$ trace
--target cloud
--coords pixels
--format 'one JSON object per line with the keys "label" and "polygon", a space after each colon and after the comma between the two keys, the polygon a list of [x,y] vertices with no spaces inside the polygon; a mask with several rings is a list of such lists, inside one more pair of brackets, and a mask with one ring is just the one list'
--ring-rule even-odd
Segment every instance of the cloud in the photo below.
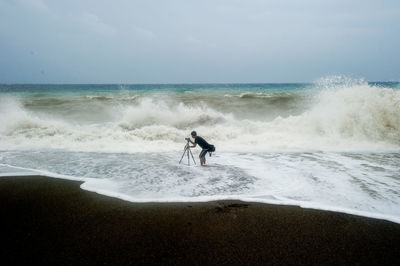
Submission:
{"label": "cloud", "polygon": [[[218,81],[231,79],[238,81],[304,81],[311,80],[326,72],[353,73],[369,79],[392,79],[399,76],[400,62],[398,48],[400,44],[400,0],[357,0],[353,1],[339,0],[320,1],[316,0],[292,1],[252,0],[158,1],[120,1],[116,4],[108,1],[85,0],[79,1],[23,0],[0,0],[0,61],[8,62],[0,66],[1,80],[29,82],[32,77],[29,67],[38,65],[47,71],[45,77],[73,82],[90,80],[97,75],[112,80],[124,80],[156,82],[185,81]],[[182,66],[192,65],[199,69],[190,76],[182,76]],[[102,69],[97,68],[99,58],[110,63]],[[75,71],[79,63],[82,71]],[[29,56],[30,50],[35,56]],[[92,69],[98,70],[95,75]]]}
{"label": "cloud", "polygon": [[80,21],[88,30],[104,36],[112,36],[116,34],[116,29],[110,25],[103,22],[99,19],[99,17],[94,14],[90,13],[86,13],[84,14],[83,14],[80,20]]}
{"label": "cloud", "polygon": [[1,11],[3,11],[7,9],[7,8],[32,11],[36,11],[48,13],[52,13],[49,11],[51,11],[48,5],[42,0],[0,0],[0,7],[4,10],[0,10]]}
{"label": "cloud", "polygon": [[151,39],[156,37],[156,36],[152,31],[139,27],[134,27],[134,30],[137,34],[146,38],[151,38]]}
{"label": "cloud", "polygon": [[20,4],[26,7],[32,8],[43,11],[49,11],[49,8],[43,0],[19,0]]}
{"label": "cloud", "polygon": [[186,36],[188,37],[184,38],[183,42],[188,45],[193,47],[206,48],[217,48],[217,46],[215,43],[211,42],[206,42],[196,38],[192,36]]}
{"label": "cloud", "polygon": [[192,45],[198,45],[202,44],[202,41],[191,36],[189,36],[184,39],[184,43]]}

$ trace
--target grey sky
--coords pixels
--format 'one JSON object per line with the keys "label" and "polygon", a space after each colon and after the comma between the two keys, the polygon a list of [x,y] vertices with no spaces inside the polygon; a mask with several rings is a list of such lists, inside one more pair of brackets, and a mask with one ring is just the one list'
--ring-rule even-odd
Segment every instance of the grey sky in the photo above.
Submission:
{"label": "grey sky", "polygon": [[112,1],[86,0],[74,1],[46,0],[0,0],[0,83],[162,83],[215,82],[309,82],[328,75],[341,74],[364,78],[368,80],[400,80],[400,1],[396,0],[324,0],[288,0],[284,1],[250,0],[203,0],[199,1],[185,0],[116,0]]}

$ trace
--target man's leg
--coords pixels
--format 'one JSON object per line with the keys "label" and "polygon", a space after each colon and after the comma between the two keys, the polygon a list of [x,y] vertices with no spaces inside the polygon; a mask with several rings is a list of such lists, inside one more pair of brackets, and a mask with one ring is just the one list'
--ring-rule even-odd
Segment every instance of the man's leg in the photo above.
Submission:
{"label": "man's leg", "polygon": [[199,158],[200,156],[200,162],[201,166],[205,164],[205,156],[207,153],[207,149],[203,149],[201,152]]}

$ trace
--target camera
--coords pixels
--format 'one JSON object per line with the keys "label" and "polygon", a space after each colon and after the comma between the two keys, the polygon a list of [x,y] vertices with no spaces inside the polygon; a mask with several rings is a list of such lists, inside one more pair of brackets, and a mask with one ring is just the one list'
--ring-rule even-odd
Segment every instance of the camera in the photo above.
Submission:
{"label": "camera", "polygon": [[190,138],[185,138],[186,141],[190,141]]}

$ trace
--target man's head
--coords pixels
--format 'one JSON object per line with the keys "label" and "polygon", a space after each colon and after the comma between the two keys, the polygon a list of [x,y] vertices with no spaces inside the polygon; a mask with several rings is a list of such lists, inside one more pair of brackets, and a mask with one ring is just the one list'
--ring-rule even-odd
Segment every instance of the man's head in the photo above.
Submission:
{"label": "man's head", "polygon": [[195,138],[197,135],[196,131],[192,131],[191,134],[192,138]]}

